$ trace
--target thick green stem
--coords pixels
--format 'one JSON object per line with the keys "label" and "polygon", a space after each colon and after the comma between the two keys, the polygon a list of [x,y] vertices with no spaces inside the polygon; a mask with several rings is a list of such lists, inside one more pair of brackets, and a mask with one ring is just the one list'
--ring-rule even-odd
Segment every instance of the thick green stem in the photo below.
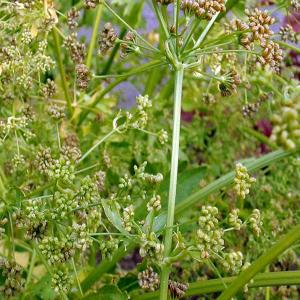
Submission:
{"label": "thick green stem", "polygon": [[[172,244],[172,239],[174,218],[175,212],[176,194],[178,167],[179,147],[180,131],[181,109],[182,87],[184,70],[182,65],[178,65],[175,75],[174,100],[173,125],[172,152],[171,164],[170,183],[169,192],[168,207],[166,228],[164,240],[164,257],[167,258],[171,252]],[[168,294],[168,284],[170,269],[169,265],[165,264],[162,268],[161,277],[161,281],[160,300],[167,300]]]}
{"label": "thick green stem", "polygon": [[91,67],[93,54],[97,38],[98,30],[102,13],[103,9],[103,6],[101,2],[99,4],[96,12],[96,16],[94,24],[93,31],[89,46],[88,51],[86,62],[87,67],[89,68]]}
{"label": "thick green stem", "polygon": [[297,225],[292,229],[284,236],[280,239],[251,265],[251,266],[242,272],[232,283],[221,295],[217,300],[228,300],[233,298],[239,290],[243,288],[252,278],[269,264],[287,249],[295,242],[300,239],[300,225]]}
{"label": "thick green stem", "polygon": [[[283,272],[270,272],[259,274],[254,277],[253,282],[249,284],[249,288],[253,288],[273,286],[292,285],[300,285],[300,271],[285,271]],[[231,284],[238,277],[224,277],[226,278],[218,279],[204,280],[197,282],[189,284],[189,287],[185,295],[187,296],[200,295],[218,292],[225,290],[224,284]],[[131,299],[134,300],[153,300],[158,298],[158,292],[151,293],[147,293],[142,295],[135,295],[132,292]]]}
{"label": "thick green stem", "polygon": [[52,32],[53,32],[54,43],[55,47],[54,48],[56,53],[58,65],[59,70],[61,79],[62,86],[67,104],[68,111],[71,117],[72,111],[73,111],[71,98],[69,94],[68,88],[65,71],[63,62],[61,48],[60,39],[58,33],[58,31],[56,27],[54,27]]}

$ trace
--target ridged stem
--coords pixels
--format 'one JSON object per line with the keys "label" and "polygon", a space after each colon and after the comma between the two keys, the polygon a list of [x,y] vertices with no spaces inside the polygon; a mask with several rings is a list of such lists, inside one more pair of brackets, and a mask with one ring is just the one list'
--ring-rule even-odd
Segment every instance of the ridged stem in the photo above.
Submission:
{"label": "ridged stem", "polygon": [[[181,110],[182,89],[183,79],[184,70],[182,65],[179,65],[175,73],[174,100],[173,123],[172,151],[171,166],[170,180],[169,193],[168,203],[167,220],[164,241],[164,258],[168,258],[171,251],[172,245],[172,240],[174,217],[175,213],[176,193],[177,181],[178,169],[179,147],[180,132]],[[160,300],[167,300],[168,296],[168,283],[170,270],[170,266],[166,264],[162,266],[161,275],[161,281]]]}

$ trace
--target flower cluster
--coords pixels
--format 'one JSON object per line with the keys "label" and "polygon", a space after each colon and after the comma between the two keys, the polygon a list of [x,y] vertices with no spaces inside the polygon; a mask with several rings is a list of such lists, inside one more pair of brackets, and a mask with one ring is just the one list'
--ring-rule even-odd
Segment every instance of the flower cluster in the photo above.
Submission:
{"label": "flower cluster", "polygon": [[250,177],[248,173],[247,168],[240,163],[238,163],[237,162],[235,171],[236,173],[234,180],[234,189],[238,196],[239,196],[243,199],[250,193],[250,189],[252,185],[256,180],[254,177]]}
{"label": "flower cluster", "polygon": [[275,18],[271,17],[267,11],[262,11],[257,8],[253,10],[247,9],[244,11],[248,18],[248,22],[246,23],[238,19],[231,22],[229,26],[230,30],[241,32],[239,39],[242,46],[248,50],[255,47],[256,40],[262,50],[262,55],[258,57],[258,62],[263,66],[268,66],[272,70],[279,72],[280,63],[282,62],[283,58],[283,52],[277,43],[271,40],[273,32],[269,27],[275,22]]}
{"label": "flower cluster", "polygon": [[59,293],[61,292],[66,293],[68,292],[71,285],[71,281],[70,279],[68,270],[64,267],[59,267],[61,268],[56,268],[54,272],[53,273],[51,280],[51,285],[53,288],[55,292]]}
{"label": "flower cluster", "polygon": [[236,230],[240,230],[243,223],[241,219],[240,219],[238,215],[239,213],[239,209],[235,209],[231,211],[228,216],[228,224],[234,228]]}
{"label": "flower cluster", "polygon": [[226,253],[224,256],[224,261],[223,259],[222,264],[226,271],[234,274],[239,273],[240,270],[243,265],[243,254],[239,251],[236,252],[232,251],[230,253]]}
{"label": "flower cluster", "polygon": [[192,15],[192,14],[199,18],[210,19],[216,14],[221,12],[225,12],[226,8],[224,0],[184,0],[182,1],[181,2],[181,9],[188,15]]}
{"label": "flower cluster", "polygon": [[287,26],[282,26],[280,29],[279,34],[282,40],[285,41],[289,41],[293,43],[298,43],[299,41],[299,34],[294,31],[292,26],[289,24],[285,25]]}
{"label": "flower cluster", "polygon": [[260,211],[258,209],[254,209],[249,219],[249,222],[250,226],[254,233],[254,235],[259,236],[261,232],[261,228],[262,224]]}
{"label": "flower cluster", "polygon": [[158,289],[160,282],[159,275],[155,272],[154,272],[152,267],[149,267],[149,268],[143,271],[138,274],[138,281],[141,288],[148,291],[154,291]]}
{"label": "flower cluster", "polygon": [[274,126],[270,139],[286,149],[295,149],[300,136],[300,107],[298,99],[300,94],[300,88],[296,87],[295,91],[285,99],[283,100],[283,104],[281,108],[279,113],[274,114],[272,117],[272,122]]}
{"label": "flower cluster", "polygon": [[152,232],[148,235],[144,234],[140,237],[141,241],[140,255],[143,257],[147,257],[151,259],[151,258],[157,260],[161,260],[163,256],[164,246],[159,240],[157,236],[154,232]]}
{"label": "flower cluster", "polygon": [[112,48],[114,45],[117,38],[117,36],[113,27],[111,23],[106,23],[102,32],[101,33],[99,41],[99,54],[104,55],[108,52],[108,50]]}
{"label": "flower cluster", "polygon": [[8,298],[10,298],[14,297],[22,292],[25,284],[25,280],[26,279],[22,278],[22,274],[23,270],[22,269],[17,263],[13,261],[11,262],[4,258],[0,258],[0,270],[2,271],[2,275],[4,279],[4,283],[0,287],[0,291],[2,295]]}
{"label": "flower cluster", "polygon": [[296,11],[300,11],[300,4],[299,0],[291,0],[291,7]]}
{"label": "flower cluster", "polygon": [[203,206],[198,220],[199,228],[197,232],[198,243],[197,248],[201,251],[200,255],[202,259],[206,259],[210,257],[213,253],[217,253],[221,252],[224,247],[223,230],[219,228],[219,221],[217,218],[218,214],[218,210],[216,207],[208,206]]}

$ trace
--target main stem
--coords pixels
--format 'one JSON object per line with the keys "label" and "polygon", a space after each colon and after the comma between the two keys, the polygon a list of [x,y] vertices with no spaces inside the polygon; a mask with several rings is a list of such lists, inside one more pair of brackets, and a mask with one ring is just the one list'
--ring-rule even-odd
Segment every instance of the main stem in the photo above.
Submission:
{"label": "main stem", "polygon": [[[179,146],[180,132],[181,110],[182,87],[184,70],[182,65],[178,65],[175,74],[174,99],[173,124],[172,151],[171,166],[170,180],[169,195],[168,204],[167,221],[165,234],[164,241],[164,258],[167,258],[170,254],[172,246],[172,238],[174,218],[176,194],[178,168]],[[161,276],[160,300],[168,300],[168,284],[170,269],[170,265],[166,264],[162,265]]]}

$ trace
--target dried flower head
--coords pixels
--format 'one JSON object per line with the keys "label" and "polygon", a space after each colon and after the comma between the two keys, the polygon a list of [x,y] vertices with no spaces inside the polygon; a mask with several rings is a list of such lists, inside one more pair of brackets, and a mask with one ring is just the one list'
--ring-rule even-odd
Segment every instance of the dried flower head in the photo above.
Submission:
{"label": "dried flower head", "polygon": [[262,56],[258,57],[258,61],[261,65],[265,66],[269,66],[271,70],[278,73],[280,70],[280,63],[282,62],[283,58],[283,52],[278,44],[270,40],[265,40],[267,41],[262,42],[261,45],[263,49]]}
{"label": "dried flower head", "polygon": [[294,9],[296,11],[300,11],[300,1],[298,0],[291,0],[291,5],[292,9]]}
{"label": "dried flower head", "polygon": [[84,90],[87,88],[91,77],[90,72],[88,68],[85,64],[80,64],[76,65],[76,82],[79,89]]}
{"label": "dried flower head", "polygon": [[46,100],[50,99],[51,97],[55,95],[56,91],[56,85],[54,81],[48,78],[47,81],[42,90],[42,92]]}
{"label": "dried flower head", "polygon": [[159,275],[155,272],[153,271],[152,267],[149,267],[149,268],[139,273],[138,274],[138,281],[141,288],[148,291],[154,291],[158,289],[160,282]]}
{"label": "dried flower head", "polygon": [[296,33],[293,29],[293,27],[289,24],[285,25],[287,26],[282,26],[280,29],[279,34],[282,40],[285,41],[289,41],[293,43],[298,43],[299,41],[298,33]]}
{"label": "dried flower head", "polygon": [[260,11],[260,10],[256,8],[253,10],[245,9],[245,13],[248,17],[249,23],[249,27],[252,33],[252,40],[258,40],[262,42],[269,38],[273,33],[270,29],[270,25],[271,25],[275,22],[275,18],[271,17],[267,11]]}
{"label": "dried flower head", "polygon": [[62,120],[65,116],[65,107],[56,105],[57,104],[52,104],[54,105],[49,106],[48,111],[49,116],[55,120]]}
{"label": "dried flower head", "polygon": [[77,64],[81,64],[84,60],[85,54],[86,49],[84,44],[79,42],[77,39],[77,33],[74,32],[70,34],[72,35],[67,36],[64,41],[64,45],[69,51],[73,62]]}
{"label": "dried flower head", "polygon": [[79,11],[74,8],[70,8],[72,9],[68,11],[67,16],[67,23],[70,30],[73,30],[78,27],[78,23],[77,20],[79,16]]}
{"label": "dried flower head", "polygon": [[174,0],[156,0],[157,2],[163,5],[168,5],[174,2]]}
{"label": "dried flower head", "polygon": [[108,52],[108,50],[112,48],[114,45],[117,38],[117,36],[113,27],[111,23],[106,23],[102,32],[101,33],[99,41],[99,54],[104,55]]}
{"label": "dried flower head", "polygon": [[96,6],[98,2],[97,0],[84,0],[85,7],[88,9],[94,9]]}
{"label": "dried flower head", "polygon": [[186,291],[188,287],[188,284],[180,283],[175,281],[169,280],[168,285],[168,289],[172,297],[179,298],[180,298],[184,296]]}

